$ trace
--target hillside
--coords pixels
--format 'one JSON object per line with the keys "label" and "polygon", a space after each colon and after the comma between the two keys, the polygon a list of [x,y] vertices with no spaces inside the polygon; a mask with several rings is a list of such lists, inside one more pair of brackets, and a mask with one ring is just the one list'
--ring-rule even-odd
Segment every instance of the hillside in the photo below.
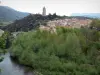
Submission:
{"label": "hillside", "polygon": [[13,21],[17,19],[20,19],[24,17],[29,15],[29,13],[20,12],[13,9],[9,7],[5,6],[0,6],[0,19],[1,23],[3,21]]}
{"label": "hillside", "polygon": [[100,18],[100,13],[72,13],[71,17],[72,16],[81,16],[93,18]]}
{"label": "hillside", "polygon": [[67,16],[61,16],[54,14],[52,15],[50,14],[46,16],[42,16],[41,14],[32,14],[28,16],[23,18],[24,19],[17,20],[13,23],[6,26],[2,26],[0,27],[2,30],[11,31],[9,32],[23,31],[28,31],[36,28],[40,26],[40,25],[43,26],[53,25],[57,26],[55,25],[60,25],[61,26],[62,25],[67,27],[70,26],[74,26],[75,27],[80,26],[78,27],[79,29],[81,25],[82,26],[89,24],[91,21],[91,19],[86,17],[77,17],[69,16],[71,17]]}
{"label": "hillside", "polygon": [[42,15],[30,15],[22,19],[18,20],[17,20],[13,23],[3,27],[1,27],[1,29],[12,32],[23,31],[28,31],[33,29],[40,25],[40,23],[42,23],[45,19],[46,18],[42,17]]}
{"label": "hillside", "polygon": [[56,15],[56,14],[51,15],[43,16],[39,14],[32,14],[28,16],[23,18],[24,19],[17,20],[13,23],[6,26],[1,26],[0,28],[4,30],[12,32],[21,31],[28,31],[33,29],[39,26],[40,25],[46,25],[46,23],[50,20],[54,20],[56,18],[60,19],[61,17]]}

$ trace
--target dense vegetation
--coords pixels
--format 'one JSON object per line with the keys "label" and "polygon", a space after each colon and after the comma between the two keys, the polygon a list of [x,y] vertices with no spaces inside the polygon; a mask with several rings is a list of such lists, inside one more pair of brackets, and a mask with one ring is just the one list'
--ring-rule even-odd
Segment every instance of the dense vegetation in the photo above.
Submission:
{"label": "dense vegetation", "polygon": [[1,54],[5,53],[6,51],[4,50],[10,47],[10,43],[9,38],[10,34],[8,32],[4,32],[2,35],[1,37],[0,35],[0,63],[3,59],[3,57],[1,57]]}
{"label": "dense vegetation", "polygon": [[43,16],[39,14],[32,14],[20,20],[16,20],[15,22],[9,25],[1,27],[0,28],[4,30],[12,32],[21,31],[28,31],[36,28],[40,26],[38,25],[46,25],[46,22],[50,21],[48,20],[53,20],[57,18],[61,18],[61,17],[55,14],[52,15],[50,14],[46,16]]}
{"label": "dense vegetation", "polygon": [[96,30],[100,31],[100,19],[94,19],[91,24],[90,28],[92,29],[96,29]]}
{"label": "dense vegetation", "polygon": [[[47,31],[42,31],[38,30],[31,32],[24,33],[20,35],[14,40],[11,49],[13,59],[14,58],[19,61],[20,64],[23,64],[32,67],[35,71],[37,75],[100,75],[100,31],[99,31],[96,29],[87,28],[75,29],[69,29],[61,27],[57,27],[57,34],[55,33],[51,33]],[[98,23],[96,22],[97,24],[100,23],[100,20]],[[95,24],[94,25],[95,27]]]}

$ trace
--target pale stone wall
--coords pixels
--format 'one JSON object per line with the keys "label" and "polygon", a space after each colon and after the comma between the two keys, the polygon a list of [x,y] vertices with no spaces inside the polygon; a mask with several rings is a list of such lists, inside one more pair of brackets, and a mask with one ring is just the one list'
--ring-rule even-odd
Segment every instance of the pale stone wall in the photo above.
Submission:
{"label": "pale stone wall", "polygon": [[0,29],[0,38],[4,32],[4,31]]}

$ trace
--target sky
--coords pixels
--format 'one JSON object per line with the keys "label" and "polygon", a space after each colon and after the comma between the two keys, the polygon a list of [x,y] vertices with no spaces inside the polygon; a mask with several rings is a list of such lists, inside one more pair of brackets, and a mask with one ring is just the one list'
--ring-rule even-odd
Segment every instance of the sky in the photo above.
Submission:
{"label": "sky", "polygon": [[1,1],[1,5],[8,6],[15,9],[16,10],[24,12],[28,12],[32,13],[36,14],[34,13],[39,13],[41,14],[42,13],[42,9],[45,5],[47,13],[47,14],[50,13],[57,13],[59,15],[70,15],[72,13],[100,13],[100,0],[0,0]]}

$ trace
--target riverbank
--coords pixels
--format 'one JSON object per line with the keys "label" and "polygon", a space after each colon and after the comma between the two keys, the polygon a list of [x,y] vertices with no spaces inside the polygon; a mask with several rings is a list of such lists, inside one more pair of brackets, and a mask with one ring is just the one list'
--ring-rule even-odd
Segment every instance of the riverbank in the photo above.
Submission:
{"label": "riverbank", "polygon": [[0,75],[34,75],[32,71],[30,69],[29,71],[29,67],[27,70],[27,67],[20,65],[11,60],[10,55],[9,53],[5,53],[7,54],[3,55],[4,59],[1,63],[0,61],[0,68],[2,69]]}

